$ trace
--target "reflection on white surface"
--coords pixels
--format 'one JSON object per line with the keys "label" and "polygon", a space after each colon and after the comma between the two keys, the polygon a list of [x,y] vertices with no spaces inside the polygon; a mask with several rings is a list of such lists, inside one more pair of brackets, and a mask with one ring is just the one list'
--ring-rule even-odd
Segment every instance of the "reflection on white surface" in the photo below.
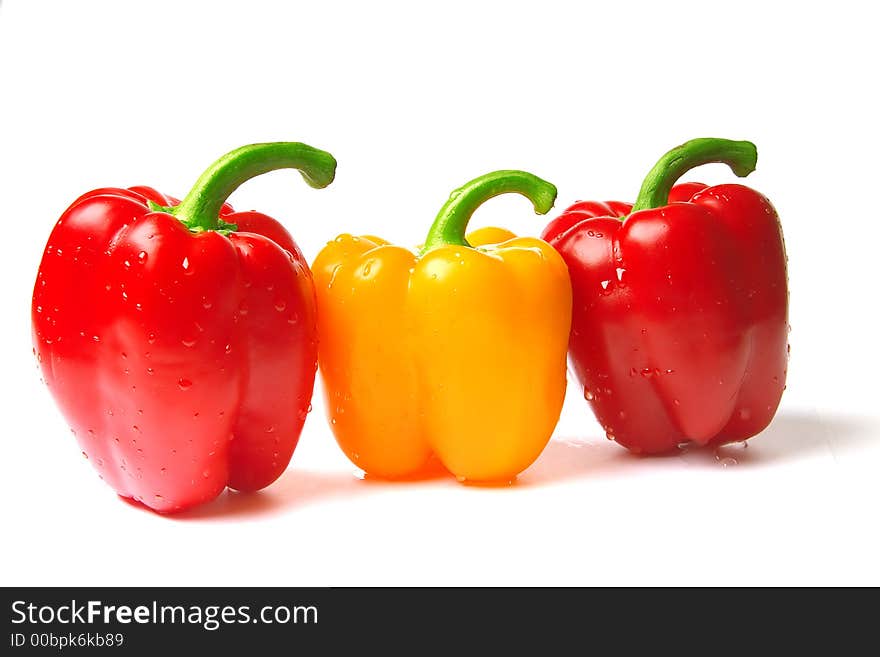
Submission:
{"label": "reflection on white surface", "polygon": [[[677,453],[663,456],[638,456],[605,439],[558,438],[551,441],[538,460],[511,485],[469,486],[463,488],[494,490],[574,485],[578,482],[622,476],[641,476],[647,472],[672,477],[686,476],[681,469],[702,468],[713,470],[744,469],[805,460],[830,460],[839,465],[861,462],[857,456],[861,449],[880,446],[877,442],[877,428],[869,419],[852,417],[822,417],[812,412],[788,412],[777,417],[766,431],[746,443],[736,443],[715,448],[686,447]],[[243,494],[227,491],[211,504],[171,517],[181,521],[225,521],[295,512],[304,507],[394,491],[398,495],[416,494],[419,489],[448,489],[458,486],[451,474],[439,472],[420,480],[390,481],[367,477],[352,471],[320,471],[291,468],[270,488],[254,494]]]}

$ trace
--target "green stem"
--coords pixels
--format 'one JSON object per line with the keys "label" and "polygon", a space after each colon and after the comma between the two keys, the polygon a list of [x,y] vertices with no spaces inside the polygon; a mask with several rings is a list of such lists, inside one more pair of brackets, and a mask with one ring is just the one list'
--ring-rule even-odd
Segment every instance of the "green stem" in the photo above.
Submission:
{"label": "green stem", "polygon": [[168,210],[192,231],[212,230],[229,230],[231,225],[221,221],[219,215],[222,205],[235,189],[251,178],[279,169],[292,168],[300,171],[307,184],[315,188],[324,188],[332,182],[335,174],[336,162],[331,154],[297,142],[275,142],[242,146],[222,156],[205,171],[179,205]]}
{"label": "green stem", "polygon": [[422,253],[441,246],[450,245],[470,246],[465,238],[467,225],[472,215],[481,204],[496,196],[507,193],[519,193],[531,201],[537,214],[546,214],[553,206],[557,193],[556,187],[552,184],[524,171],[510,170],[500,170],[478,177],[452,192],[448,200],[443,206],[436,217],[428,233]]}
{"label": "green stem", "polygon": [[757,151],[753,143],[746,141],[736,141],[714,138],[698,138],[687,142],[671,150],[661,157],[645,178],[632,210],[633,213],[645,209],[660,207],[667,204],[670,191],[677,180],[690,169],[709,163],[723,163],[728,165],[738,177],[745,177],[756,169]]}

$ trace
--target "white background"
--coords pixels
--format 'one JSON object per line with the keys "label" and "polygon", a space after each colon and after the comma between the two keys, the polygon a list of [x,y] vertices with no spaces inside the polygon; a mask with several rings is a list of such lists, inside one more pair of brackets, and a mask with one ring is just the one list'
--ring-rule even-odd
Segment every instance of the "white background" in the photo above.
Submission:
{"label": "white background", "polygon": [[[0,216],[2,220],[2,407],[0,583],[28,585],[697,584],[880,584],[877,301],[878,181],[877,21],[868,3],[553,2],[307,2],[5,2],[0,9]],[[775,422],[746,448],[659,458],[635,458],[605,439],[573,382],[556,436],[543,455],[511,488],[465,488],[451,479],[401,485],[363,481],[335,445],[318,396],[290,468],[274,486],[253,497],[229,495],[187,516],[167,519],[122,503],[86,463],[38,375],[30,345],[30,296],[41,252],[55,219],[78,194],[98,186],[148,184],[180,196],[213,158],[245,142],[299,140],[333,152],[340,162],[336,183],[326,190],[312,191],[292,171],[274,173],[246,185],[231,198],[239,209],[257,208],[284,221],[309,259],[338,232],[376,233],[403,244],[417,244],[451,189],[479,174],[498,168],[525,168],[558,184],[558,210],[581,198],[632,200],[647,169],[668,148],[696,135],[748,139],[759,145],[759,167],[747,183],[771,197],[782,218],[790,260],[792,347],[788,389]],[[522,234],[537,234],[543,224],[522,198],[501,198],[478,212],[472,225],[504,225]],[[714,165],[689,176],[709,183],[733,180],[728,170]]]}

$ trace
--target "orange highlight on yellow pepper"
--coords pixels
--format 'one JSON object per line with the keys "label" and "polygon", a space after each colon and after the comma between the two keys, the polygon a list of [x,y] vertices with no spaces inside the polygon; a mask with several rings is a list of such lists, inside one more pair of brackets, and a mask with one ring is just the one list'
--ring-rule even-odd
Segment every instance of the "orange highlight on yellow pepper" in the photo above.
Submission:
{"label": "orange highlight on yellow pepper", "polygon": [[541,215],[553,207],[556,187],[524,171],[498,171],[478,178],[455,191],[437,216],[420,255],[372,236],[340,235],[320,252],[313,265],[318,301],[319,361],[329,417],[337,441],[351,461],[371,475],[389,478],[415,477],[428,470],[434,457],[461,481],[490,482],[511,480],[534,461],[546,445],[559,418],[566,386],[566,355],[571,313],[571,286],[566,266],[556,251],[541,239],[515,236],[502,228],[484,228],[464,238],[465,227],[476,208],[491,197],[512,192],[527,196]]}

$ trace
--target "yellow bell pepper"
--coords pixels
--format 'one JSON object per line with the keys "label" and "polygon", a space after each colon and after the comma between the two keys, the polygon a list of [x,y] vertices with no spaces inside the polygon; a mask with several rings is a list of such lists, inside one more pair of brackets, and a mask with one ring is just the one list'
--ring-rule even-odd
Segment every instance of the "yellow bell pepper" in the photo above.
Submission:
{"label": "yellow bell pepper", "polygon": [[337,441],[349,459],[368,474],[388,478],[416,477],[429,470],[434,456],[461,481],[510,481],[536,459],[547,443],[558,420],[566,388],[566,355],[571,313],[571,286],[566,266],[555,250],[539,238],[517,237],[504,229],[486,228],[463,238],[467,222],[480,204],[499,194],[514,192],[530,198],[538,214],[547,213],[555,201],[556,187],[530,174],[517,171],[498,171],[475,179],[454,192],[439,213],[419,254],[372,236],[340,235],[320,252],[313,265],[318,303],[319,361],[330,423]]}

